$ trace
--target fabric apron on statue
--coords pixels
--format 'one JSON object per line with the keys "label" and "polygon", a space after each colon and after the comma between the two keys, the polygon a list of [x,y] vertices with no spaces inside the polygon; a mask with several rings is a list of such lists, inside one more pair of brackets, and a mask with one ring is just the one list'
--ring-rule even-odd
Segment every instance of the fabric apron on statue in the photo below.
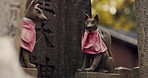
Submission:
{"label": "fabric apron on statue", "polygon": [[35,27],[35,23],[29,19],[25,18],[23,20],[23,24],[21,38],[21,47],[28,51],[32,53],[33,50],[35,46],[36,40],[36,34]]}
{"label": "fabric apron on statue", "polygon": [[107,49],[107,48],[103,41],[102,40],[99,32],[89,32],[85,31],[84,35],[82,36],[82,40],[81,45],[83,53],[90,54],[97,54],[105,52]]}

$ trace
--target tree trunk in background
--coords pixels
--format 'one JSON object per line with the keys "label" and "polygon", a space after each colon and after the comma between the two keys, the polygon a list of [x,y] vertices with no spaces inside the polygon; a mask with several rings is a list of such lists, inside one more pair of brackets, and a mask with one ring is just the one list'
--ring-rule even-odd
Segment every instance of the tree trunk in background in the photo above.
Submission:
{"label": "tree trunk in background", "polygon": [[139,70],[140,68],[139,73],[140,77],[138,78],[147,78],[148,76],[148,0],[136,0],[135,4],[136,10],[135,14],[136,13],[137,26],[138,36],[138,41],[139,57]]}
{"label": "tree trunk in background", "polygon": [[39,71],[39,78],[70,78],[74,77],[76,70],[82,66],[82,61],[81,42],[81,37],[84,30],[84,17],[85,13],[89,13],[87,14],[91,15],[91,6],[90,0],[45,0],[40,0],[41,4],[44,1],[45,1],[45,4],[49,4],[48,9],[49,7],[50,11],[44,11],[44,12],[48,18],[48,19],[45,26],[43,27],[43,31],[41,31],[41,27],[39,24],[37,27],[37,40],[39,39],[38,43],[36,43],[35,49],[33,53],[32,55],[31,53],[31,59],[32,63],[34,63],[38,65],[37,67]]}

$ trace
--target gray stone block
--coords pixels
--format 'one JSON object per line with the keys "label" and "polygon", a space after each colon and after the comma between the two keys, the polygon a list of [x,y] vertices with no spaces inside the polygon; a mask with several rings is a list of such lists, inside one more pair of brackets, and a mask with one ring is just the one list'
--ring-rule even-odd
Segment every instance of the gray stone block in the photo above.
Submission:
{"label": "gray stone block", "polygon": [[139,78],[139,67],[134,67],[134,69],[132,71],[132,77],[135,78]]}
{"label": "gray stone block", "polygon": [[122,67],[117,67],[119,68],[115,68],[115,73],[117,73],[121,75],[121,78],[132,78],[132,70],[128,68]]}
{"label": "gray stone block", "polygon": [[111,73],[106,73],[92,72],[78,72],[75,74],[75,78],[121,78],[119,74]]}
{"label": "gray stone block", "polygon": [[25,72],[34,77],[35,78],[37,78],[38,74],[38,70],[35,68],[23,68]]}

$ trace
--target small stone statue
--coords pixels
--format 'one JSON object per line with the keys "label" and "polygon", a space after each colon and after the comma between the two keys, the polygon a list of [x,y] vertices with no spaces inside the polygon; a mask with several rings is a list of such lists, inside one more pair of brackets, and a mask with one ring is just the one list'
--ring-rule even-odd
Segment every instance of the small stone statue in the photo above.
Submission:
{"label": "small stone statue", "polygon": [[82,50],[84,54],[84,60],[83,65],[81,69],[78,69],[79,72],[95,72],[93,71],[102,72],[112,72],[114,68],[114,61],[111,50],[111,37],[109,33],[110,32],[105,31],[101,31],[98,26],[99,18],[97,14],[94,18],[90,18],[86,13],[85,18],[85,26],[86,24],[85,32],[82,38]]}
{"label": "small stone statue", "polygon": [[21,37],[21,54],[22,60],[24,64],[27,68],[34,68],[35,66],[35,65],[30,63],[29,58],[29,53],[33,53],[32,52],[35,46],[36,40],[36,35],[35,26],[39,21],[40,23],[45,21],[46,20],[47,20],[46,16],[45,16],[42,11],[39,7],[38,8],[39,4],[31,4],[26,11],[25,18],[23,20],[22,34]]}

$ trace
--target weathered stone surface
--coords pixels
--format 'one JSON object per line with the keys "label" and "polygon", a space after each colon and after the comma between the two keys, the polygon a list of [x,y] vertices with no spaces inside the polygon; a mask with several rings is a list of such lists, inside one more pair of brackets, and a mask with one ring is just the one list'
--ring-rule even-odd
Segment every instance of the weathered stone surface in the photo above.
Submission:
{"label": "weathered stone surface", "polygon": [[[44,1],[46,2],[44,3],[49,3],[49,6],[47,5],[50,10],[48,11],[44,11],[48,19],[45,26],[43,27],[43,31],[41,31],[41,27],[39,24],[37,27],[37,41],[39,38],[39,40],[36,44],[34,51],[30,56],[32,56],[30,58],[32,63],[36,64],[39,72],[39,78],[45,77],[48,78],[67,78],[74,77],[74,75],[77,69],[81,67],[82,60],[81,43],[81,38],[82,34],[84,31],[84,14],[87,13],[90,15],[91,15],[91,6],[90,0],[37,0],[41,3]],[[44,69],[48,69],[49,70],[44,70]]]}
{"label": "weathered stone surface", "polygon": [[135,67],[134,69],[133,67],[132,74],[132,78],[139,78],[139,67]]}
{"label": "weathered stone surface", "polygon": [[75,78],[121,78],[119,74],[111,73],[106,73],[92,72],[78,72],[75,74]]}
{"label": "weathered stone surface", "polygon": [[119,67],[115,69],[115,73],[117,73],[121,75],[121,78],[132,78],[132,70],[128,68],[120,67]]}
{"label": "weathered stone surface", "polygon": [[37,78],[38,74],[38,70],[35,68],[23,68],[25,72],[34,77]]}
{"label": "weathered stone surface", "polygon": [[138,38],[138,45],[139,61],[139,77],[142,78],[147,78],[148,76],[148,0],[135,0],[135,11],[137,24]]}

